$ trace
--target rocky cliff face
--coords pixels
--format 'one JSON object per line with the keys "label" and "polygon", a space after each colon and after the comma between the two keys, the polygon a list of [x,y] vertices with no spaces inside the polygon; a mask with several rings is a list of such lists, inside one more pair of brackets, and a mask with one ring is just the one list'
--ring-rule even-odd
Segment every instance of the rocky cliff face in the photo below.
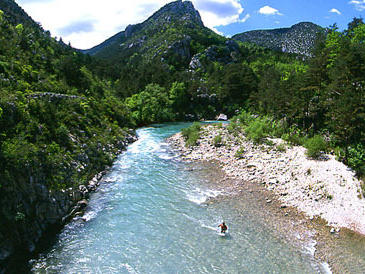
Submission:
{"label": "rocky cliff face", "polygon": [[[75,216],[81,215],[87,204],[90,192],[94,191],[98,185],[98,182],[104,174],[104,172],[96,174],[93,179],[83,185],[79,185],[66,189],[52,189],[45,184],[41,175],[34,172],[27,177],[12,175],[12,181],[8,182],[0,179],[0,216],[1,220],[0,225],[0,273],[7,272],[12,272],[25,262],[27,258],[37,251],[40,242],[43,237],[53,231],[58,231],[61,227]],[[127,144],[136,140],[134,132],[117,145],[119,153],[126,148]],[[70,167],[69,173],[74,172],[72,167]]]}
{"label": "rocky cliff face", "polygon": [[224,45],[216,46],[218,45],[213,45],[207,48],[204,52],[194,55],[190,61],[189,68],[193,70],[199,69],[203,69],[208,63],[217,62],[225,65],[239,61],[242,56],[241,55],[240,48],[237,42],[232,40],[227,40]]}
{"label": "rocky cliff face", "polygon": [[269,30],[259,30],[246,32],[232,36],[234,37],[231,38],[239,41],[253,43],[270,49],[277,50],[284,52],[299,54],[309,56],[314,44],[317,34],[324,31],[324,29],[317,25],[309,22],[303,22],[292,26],[291,28],[285,28]]}

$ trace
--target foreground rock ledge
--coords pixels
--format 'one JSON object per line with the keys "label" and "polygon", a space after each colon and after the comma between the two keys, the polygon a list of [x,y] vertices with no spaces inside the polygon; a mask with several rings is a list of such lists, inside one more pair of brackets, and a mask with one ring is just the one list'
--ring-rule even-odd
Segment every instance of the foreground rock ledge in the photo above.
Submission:
{"label": "foreground rock ledge", "polygon": [[[96,174],[92,180],[82,185],[76,185],[67,189],[50,189],[41,179],[34,179],[35,175],[30,177],[30,179],[18,177],[14,173],[14,182],[8,182],[0,187],[0,216],[3,217],[0,222],[0,274],[7,273],[24,272],[25,270],[19,271],[19,268],[24,267],[29,258],[37,254],[42,246],[42,241],[48,242],[49,236],[56,234],[64,225],[77,216],[81,216],[87,205],[87,201],[89,194],[97,189],[100,180],[106,172],[106,170]],[[130,132],[126,137],[117,144],[118,151],[110,154],[111,157],[115,157],[124,150],[126,149],[127,145],[137,140],[134,130]],[[15,217],[10,213],[20,211]],[[18,209],[17,205],[22,205]]]}
{"label": "foreground rock ledge", "polygon": [[[291,206],[295,207],[310,217],[318,216],[327,221],[329,225],[337,228],[344,227],[365,235],[365,201],[361,194],[360,181],[355,177],[355,173],[342,163],[335,160],[334,155],[326,155],[323,160],[316,160],[308,159],[305,154],[305,148],[298,146],[291,147],[280,139],[270,139],[274,145],[255,145],[242,134],[235,137],[227,131],[226,125],[220,126],[209,125],[202,128],[201,136],[196,147],[186,148],[184,140],[180,133],[173,136],[168,139],[175,149],[179,150],[183,159],[196,161],[217,161],[228,177],[235,179],[263,184],[275,193],[282,202],[282,207]],[[221,134],[223,146],[215,147],[213,143],[214,137]],[[238,159],[236,152],[240,149],[244,151]]]}

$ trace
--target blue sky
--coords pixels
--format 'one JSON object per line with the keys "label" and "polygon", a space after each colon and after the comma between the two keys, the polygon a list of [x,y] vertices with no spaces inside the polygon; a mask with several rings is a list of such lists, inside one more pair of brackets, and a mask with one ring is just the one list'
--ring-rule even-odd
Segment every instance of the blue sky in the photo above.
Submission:
{"label": "blue sky", "polygon": [[[192,0],[193,4],[199,11],[206,26],[224,35],[229,36],[246,31],[258,29],[267,29],[289,27],[299,22],[308,21],[318,24],[324,27],[337,23],[340,29],[344,29],[353,17],[365,17],[365,0],[230,0]],[[168,0],[84,0],[15,0],[34,20],[40,23],[47,30],[51,31],[53,36],[62,37],[65,42],[70,42],[76,48],[86,49],[95,46],[116,33],[125,29],[128,24],[135,24],[143,21],[164,5],[172,1]]]}
{"label": "blue sky", "polygon": [[[365,1],[361,1],[357,4],[350,1],[342,0],[274,0],[268,1],[247,0],[241,1],[244,11],[241,17],[248,13],[251,17],[243,23],[235,23],[225,26],[219,26],[215,28],[227,35],[232,35],[238,32],[256,29],[266,29],[290,26],[299,22],[308,21],[327,27],[335,23],[342,29],[345,29],[353,17],[364,17],[365,13]],[[268,6],[278,11],[265,14],[260,13],[260,8]]]}

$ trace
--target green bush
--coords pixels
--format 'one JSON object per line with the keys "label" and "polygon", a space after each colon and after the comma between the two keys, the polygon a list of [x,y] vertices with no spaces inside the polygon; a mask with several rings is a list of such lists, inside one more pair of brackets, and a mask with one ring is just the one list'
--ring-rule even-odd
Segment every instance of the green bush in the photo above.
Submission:
{"label": "green bush", "polygon": [[200,134],[201,126],[199,122],[194,122],[190,127],[183,129],[182,130],[182,136],[184,137],[186,144],[186,146],[190,146],[189,147],[197,145],[197,142],[200,137]]}
{"label": "green bush", "polygon": [[218,123],[213,125],[215,126],[215,127],[219,129],[223,128],[223,124],[222,123]]}
{"label": "green bush", "polygon": [[280,144],[276,146],[276,150],[280,152],[285,152],[286,150],[286,145],[283,143]]}
{"label": "green bush", "polygon": [[260,143],[262,140],[268,136],[271,130],[271,125],[268,119],[264,118],[260,119],[261,118],[257,118],[249,123],[246,128],[245,131],[246,134],[249,139],[256,143]]}
{"label": "green bush", "polygon": [[357,144],[357,145],[349,147],[348,165],[352,168],[360,175],[364,175],[365,173],[365,149],[364,145],[361,144]]}
{"label": "green bush", "polygon": [[245,152],[245,148],[243,147],[241,147],[236,151],[235,156],[235,157],[239,159],[243,158]]}
{"label": "green bush", "polygon": [[301,129],[299,129],[295,127],[290,127],[287,132],[281,135],[281,138],[289,143],[293,145],[302,145],[306,142],[306,138],[305,138],[300,130]]}
{"label": "green bush", "polygon": [[345,158],[346,154],[344,149],[338,146],[334,148],[334,151],[336,158],[337,161],[343,161]]}
{"label": "green bush", "polygon": [[213,144],[215,147],[219,147],[223,145],[222,136],[220,135],[216,135],[218,136],[215,136],[213,140]]}
{"label": "green bush", "polygon": [[247,125],[251,123],[256,119],[251,113],[244,111],[242,111],[237,117],[236,115],[235,119],[233,119],[237,121],[243,125]]}
{"label": "green bush", "polygon": [[228,132],[234,136],[237,137],[241,131],[242,130],[238,122],[230,122],[228,126],[227,127]]}
{"label": "green bush", "polygon": [[326,142],[324,140],[321,135],[315,135],[314,137],[307,139],[307,140],[304,145],[307,150],[306,153],[307,156],[311,158],[318,158],[321,154],[322,152],[326,150],[327,146]]}
{"label": "green bush", "polygon": [[272,125],[272,136],[280,138],[285,132],[285,128],[283,124],[283,122],[281,122],[273,121],[271,127]]}

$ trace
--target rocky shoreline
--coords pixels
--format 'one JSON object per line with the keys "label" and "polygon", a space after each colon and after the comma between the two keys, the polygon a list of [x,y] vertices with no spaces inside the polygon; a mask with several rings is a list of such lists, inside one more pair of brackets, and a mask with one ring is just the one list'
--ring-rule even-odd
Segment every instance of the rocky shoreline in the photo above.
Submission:
{"label": "rocky shoreline", "polygon": [[[169,143],[180,152],[182,158],[189,161],[217,161],[227,177],[242,182],[250,182],[264,185],[269,190],[273,192],[281,202],[280,208],[295,207],[309,218],[320,217],[327,222],[332,233],[339,232],[341,227],[350,229],[361,234],[365,234],[365,201],[362,197],[360,185],[360,181],[355,177],[355,173],[345,165],[335,160],[334,155],[324,155],[321,160],[308,159],[305,154],[305,148],[298,146],[290,146],[280,139],[270,139],[271,144],[255,145],[242,134],[234,136],[227,131],[225,124],[221,126],[209,125],[201,128],[201,136],[196,147],[186,148],[184,139],[180,133],[168,138]],[[214,144],[214,138],[220,134],[222,140],[219,145]],[[271,204],[271,199],[266,201]]]}
{"label": "rocky shoreline", "polygon": [[[18,271],[23,272],[27,271],[26,263],[28,259],[38,253],[48,238],[59,232],[61,228],[75,217],[82,216],[88,204],[88,200],[91,193],[95,191],[100,184],[100,180],[107,173],[108,168],[96,174],[89,182],[70,188],[58,190],[50,189],[44,184],[30,180],[26,181],[22,178],[14,178],[18,184],[3,186],[1,194],[0,207],[3,213],[15,211],[25,212],[14,217],[9,214],[9,220],[13,220],[11,223],[7,222],[0,223],[0,273],[4,273]],[[137,140],[135,131],[127,136],[120,143],[120,147],[116,156],[126,149],[127,145]],[[15,204],[21,204],[22,208],[13,209]],[[10,230],[9,225],[17,229]]]}

